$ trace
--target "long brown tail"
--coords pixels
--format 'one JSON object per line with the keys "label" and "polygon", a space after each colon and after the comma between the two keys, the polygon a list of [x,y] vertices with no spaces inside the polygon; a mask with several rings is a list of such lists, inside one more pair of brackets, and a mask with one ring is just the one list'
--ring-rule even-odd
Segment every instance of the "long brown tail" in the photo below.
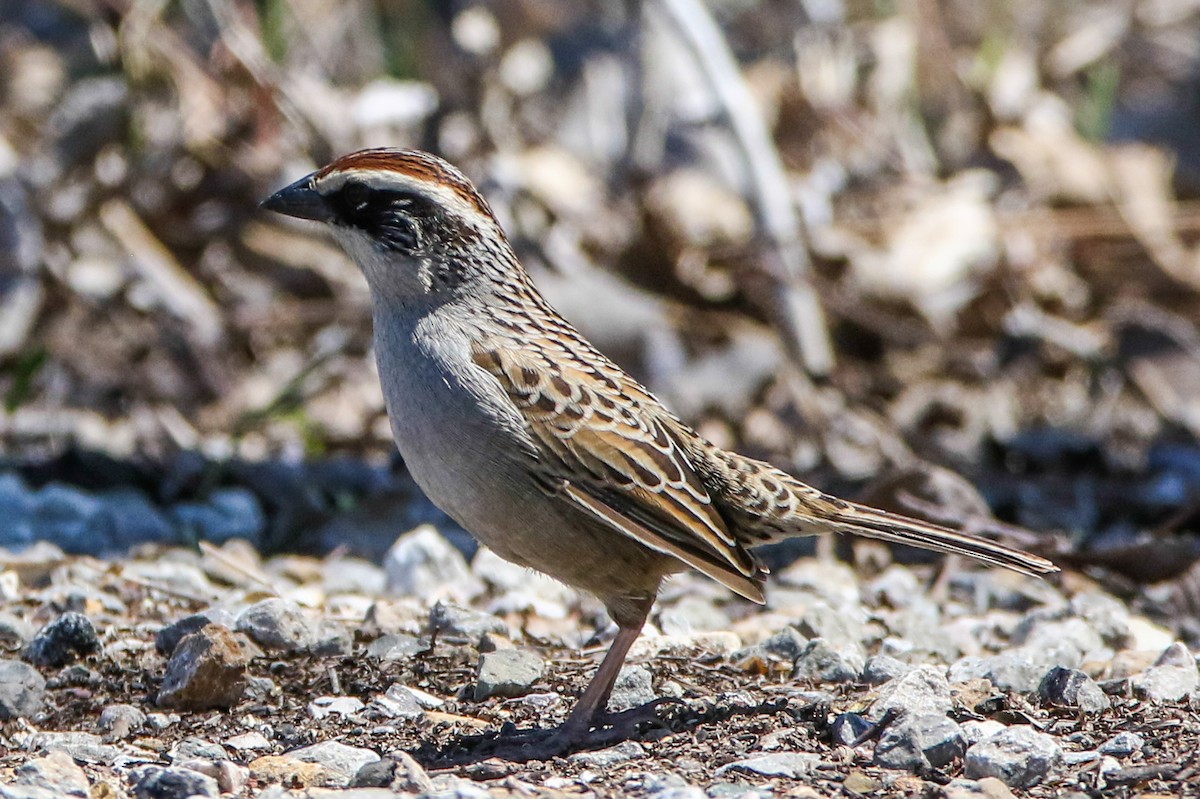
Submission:
{"label": "long brown tail", "polygon": [[766,463],[720,449],[697,437],[693,456],[706,467],[707,483],[726,514],[734,523],[735,531],[744,545],[754,547],[794,537],[834,532],[877,539],[945,553],[959,554],[1030,575],[1041,575],[1059,571],[1058,567],[1045,558],[939,525],[850,502],[825,493]]}
{"label": "long brown tail", "polygon": [[1001,566],[1030,575],[1039,575],[1057,572],[1059,568],[1045,558],[991,541],[930,523],[841,500],[831,511],[816,522],[839,532],[946,553],[963,555],[991,564]]}

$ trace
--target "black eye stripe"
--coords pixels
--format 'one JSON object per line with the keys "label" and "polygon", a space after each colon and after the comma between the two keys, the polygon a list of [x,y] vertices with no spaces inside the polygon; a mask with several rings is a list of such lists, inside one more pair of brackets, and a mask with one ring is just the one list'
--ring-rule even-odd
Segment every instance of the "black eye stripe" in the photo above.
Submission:
{"label": "black eye stripe", "polygon": [[327,200],[339,223],[345,226],[358,228],[387,246],[403,250],[414,250],[420,245],[422,228],[436,215],[436,209],[430,201],[414,192],[374,188],[358,180],[349,180],[339,189],[328,196]]}

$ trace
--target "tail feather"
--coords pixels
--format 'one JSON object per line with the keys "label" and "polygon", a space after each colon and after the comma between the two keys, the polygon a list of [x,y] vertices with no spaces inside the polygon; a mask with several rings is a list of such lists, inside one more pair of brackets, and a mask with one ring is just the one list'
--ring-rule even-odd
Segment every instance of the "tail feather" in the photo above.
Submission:
{"label": "tail feather", "polygon": [[837,532],[886,541],[944,553],[964,555],[980,561],[1036,576],[1059,571],[1058,567],[1045,558],[978,537],[933,524],[852,503],[845,502],[845,510],[839,510],[819,520]]}
{"label": "tail feather", "polygon": [[980,561],[1036,576],[1060,571],[1050,560],[996,542],[927,522],[844,500],[827,494],[764,462],[723,450],[697,437],[693,455],[704,470],[708,485],[730,520],[733,528],[747,546],[759,546],[794,537],[834,532],[876,539],[944,553],[965,555]]}

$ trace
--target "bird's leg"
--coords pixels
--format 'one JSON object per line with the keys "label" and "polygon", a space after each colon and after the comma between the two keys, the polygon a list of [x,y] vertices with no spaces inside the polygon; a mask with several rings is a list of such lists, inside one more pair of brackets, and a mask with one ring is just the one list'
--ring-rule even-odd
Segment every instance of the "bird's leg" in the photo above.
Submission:
{"label": "bird's leg", "polygon": [[630,648],[639,635],[645,620],[645,615],[636,626],[621,626],[597,671],[573,710],[556,735],[573,744],[588,734],[595,720],[604,713],[618,676]]}
{"label": "bird's leg", "polygon": [[577,746],[588,737],[594,724],[602,719],[617,678],[630,648],[641,632],[653,602],[652,595],[642,600],[621,603],[618,613],[611,613],[618,624],[618,632],[594,676],[565,722],[550,737],[539,744],[523,746],[519,756],[525,759],[545,759],[559,755]]}

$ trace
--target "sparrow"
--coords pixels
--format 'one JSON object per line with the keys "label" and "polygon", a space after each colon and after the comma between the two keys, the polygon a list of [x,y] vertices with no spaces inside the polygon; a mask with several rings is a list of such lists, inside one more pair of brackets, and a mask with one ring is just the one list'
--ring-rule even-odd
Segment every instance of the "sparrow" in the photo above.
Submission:
{"label": "sparrow", "polygon": [[838,532],[960,555],[1034,575],[1058,571],[1050,561],[991,541],[831,496],[766,463],[720,448],[703,438],[590,343],[543,298],[521,264],[487,202],[459,170],[434,155],[414,150],[382,148],[351,153],[269,196],[262,209],[323,224],[362,271],[370,291],[375,356],[394,440],[414,480],[436,505],[500,556],[597,596],[619,629],[589,686],[542,751],[556,754],[579,744],[606,719],[606,705],[629,648],[639,635],[664,577],[690,567],[752,601],[763,604],[766,570],[752,548],[793,537]]}

